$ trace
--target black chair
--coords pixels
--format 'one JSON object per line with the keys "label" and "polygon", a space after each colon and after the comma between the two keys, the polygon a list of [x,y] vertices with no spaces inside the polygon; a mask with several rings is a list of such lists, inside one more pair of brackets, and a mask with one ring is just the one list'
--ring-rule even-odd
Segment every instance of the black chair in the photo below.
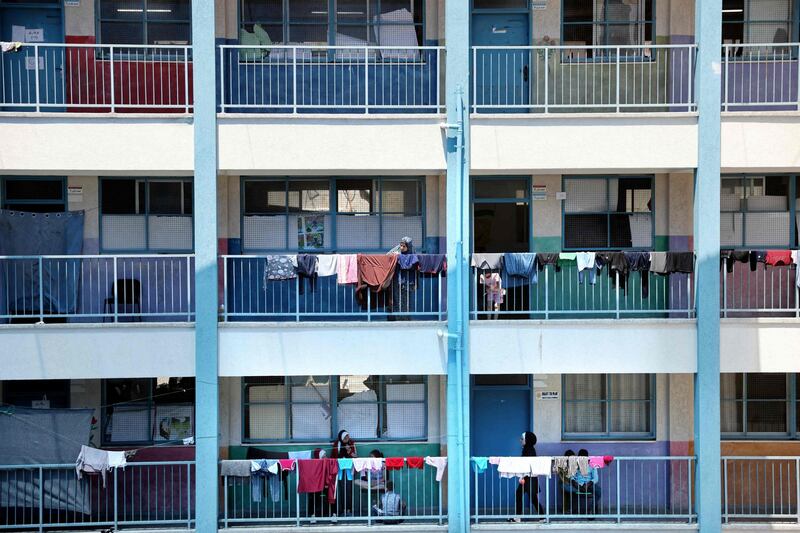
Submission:
{"label": "black chair", "polygon": [[[129,307],[133,310],[132,318],[141,322],[141,281],[130,278],[123,279],[118,279],[110,288],[110,296],[104,300],[104,322],[115,309],[118,311],[120,305],[123,306],[123,311]],[[116,285],[116,299],[114,295],[114,289]]]}

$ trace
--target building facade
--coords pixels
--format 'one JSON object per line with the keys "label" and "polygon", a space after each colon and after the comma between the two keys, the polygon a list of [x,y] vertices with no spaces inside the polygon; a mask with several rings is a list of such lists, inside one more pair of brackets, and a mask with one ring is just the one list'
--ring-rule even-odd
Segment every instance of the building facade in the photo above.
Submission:
{"label": "building facade", "polygon": [[[196,529],[328,527],[469,531],[504,529],[787,529],[800,522],[800,368],[798,364],[800,179],[800,4],[795,0],[215,0],[0,0],[0,129],[4,143],[0,153],[0,423],[10,437],[0,458],[0,529]],[[334,495],[300,489],[302,468],[272,474],[236,474],[243,461],[298,459],[321,448],[329,457],[342,430],[349,432],[361,456],[396,458],[329,483]],[[527,431],[535,433],[538,456],[558,458],[585,450],[595,466],[589,473],[504,477]],[[132,453],[125,468],[77,479],[74,463],[80,445]],[[386,255],[407,236],[421,263]]]}

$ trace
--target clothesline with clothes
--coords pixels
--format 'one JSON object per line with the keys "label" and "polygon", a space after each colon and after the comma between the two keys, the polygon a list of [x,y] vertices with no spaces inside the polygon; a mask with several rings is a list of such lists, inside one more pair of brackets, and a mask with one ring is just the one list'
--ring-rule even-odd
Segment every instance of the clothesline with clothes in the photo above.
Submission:
{"label": "clothesline with clothes", "polygon": [[765,268],[772,266],[787,266],[795,268],[795,283],[800,288],[800,268],[797,267],[800,263],[800,259],[798,250],[724,250],[720,252],[720,270],[724,266],[727,273],[733,273],[735,263],[744,263],[749,264],[750,272],[756,272],[759,263],[763,264]]}
{"label": "clothesline with clothes", "polygon": [[614,456],[592,456],[572,455],[570,456],[539,456],[505,457],[494,456],[486,457],[473,457],[471,461],[473,470],[476,474],[482,474],[487,471],[490,465],[496,466],[500,478],[519,478],[544,476],[549,477],[554,474],[560,476],[573,477],[578,473],[585,476],[590,475],[592,469],[603,469],[614,461]]}
{"label": "clothesline with clothes", "polygon": [[289,497],[287,480],[289,473],[294,472],[298,475],[296,491],[299,494],[325,493],[328,502],[336,502],[337,481],[344,479],[351,480],[356,477],[370,481],[361,487],[371,490],[385,490],[384,478],[389,472],[401,470],[405,468],[412,470],[424,470],[426,466],[434,468],[436,481],[442,482],[447,466],[447,458],[436,456],[414,457],[403,457],[327,458],[323,450],[288,452],[294,456],[284,459],[266,459],[222,460],[219,473],[232,485],[234,478],[249,478],[251,487],[251,496],[254,502],[261,502],[268,487],[270,500],[277,503],[282,497],[287,501]]}
{"label": "clothesline with clothes", "polygon": [[627,281],[631,272],[639,272],[641,277],[642,296],[646,299],[649,295],[649,273],[667,276],[675,273],[690,274],[694,272],[694,253],[690,252],[605,251],[601,252],[586,251],[579,252],[541,253],[476,253],[472,255],[471,266],[479,272],[479,281],[485,288],[487,300],[497,306],[504,302],[505,289],[527,285],[537,284],[539,275],[547,266],[552,266],[556,272],[561,272],[562,267],[575,266],[578,283],[583,285],[586,280],[591,285],[596,285],[597,275],[605,268],[613,283],[619,282],[623,289],[627,289]]}

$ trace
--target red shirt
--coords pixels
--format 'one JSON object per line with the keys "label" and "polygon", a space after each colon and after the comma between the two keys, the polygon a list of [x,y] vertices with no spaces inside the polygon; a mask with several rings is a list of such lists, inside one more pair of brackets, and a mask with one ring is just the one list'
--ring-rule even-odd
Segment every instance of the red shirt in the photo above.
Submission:
{"label": "red shirt", "polygon": [[327,486],[328,492],[328,501],[332,502],[336,500],[336,480],[338,472],[338,461],[335,459],[324,459],[302,459],[297,461],[298,475],[297,493],[313,493],[322,492]]}
{"label": "red shirt", "polygon": [[776,266],[779,265],[792,265],[791,251],[787,250],[768,250],[767,253],[765,263],[768,265]]}

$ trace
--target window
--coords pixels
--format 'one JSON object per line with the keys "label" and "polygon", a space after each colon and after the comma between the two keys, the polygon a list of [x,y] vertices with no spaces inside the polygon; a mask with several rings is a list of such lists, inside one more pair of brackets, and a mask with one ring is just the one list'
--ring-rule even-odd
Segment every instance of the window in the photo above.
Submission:
{"label": "window", "polygon": [[[722,31],[723,43],[727,44],[750,43],[754,44],[763,43],[785,43],[793,41],[797,31],[794,23],[795,7],[792,0],[723,0],[723,20]],[[774,49],[749,48],[734,48],[736,56],[759,54],[763,57],[766,54],[776,53]]]}
{"label": "window", "polygon": [[191,0],[97,0],[98,26],[98,42],[104,44],[149,45],[191,44]]}
{"label": "window", "polygon": [[563,208],[564,212],[563,249],[578,250],[621,249],[650,249],[653,245],[653,177],[621,176],[619,177],[564,177],[564,190],[567,196]]}
{"label": "window", "polygon": [[3,382],[2,393],[3,403],[23,407],[46,408],[69,408],[71,392],[70,380],[11,380]]}
{"label": "window", "polygon": [[290,43],[325,45],[330,44],[348,46],[373,45],[407,47],[423,45],[423,0],[240,0],[240,44],[253,44],[266,45]]}
{"label": "window", "polygon": [[[253,377],[243,379],[243,396],[244,441],[248,442],[269,441],[328,441],[334,438],[340,429],[346,429],[357,440],[418,440],[427,438],[427,382],[425,376],[395,376],[347,375],[333,376]],[[334,410],[332,398],[336,401]]]}
{"label": "window", "polygon": [[796,418],[797,401],[791,397],[794,393],[790,387],[790,380],[797,379],[795,374],[766,373],[746,374],[729,373],[720,375],[721,395],[721,431],[727,438],[771,438],[796,435],[797,431],[796,423],[790,423],[790,418]]}
{"label": "window", "polygon": [[31,212],[63,212],[67,210],[66,193],[66,178],[34,177],[14,178],[9,177],[0,179],[2,187],[2,205],[4,209]]}
{"label": "window", "polygon": [[122,379],[102,380],[102,441],[104,445],[141,444],[154,444],[179,441],[194,436],[194,420],[195,382],[194,378],[164,377],[166,378]]}
{"label": "window", "polygon": [[410,236],[420,248],[424,234],[423,205],[423,178],[340,178],[284,179],[244,178],[242,184],[242,232],[243,248],[248,251],[289,251],[306,250],[329,251],[385,251],[391,248],[404,236]]}
{"label": "window", "polygon": [[572,374],[563,376],[563,432],[565,438],[596,438],[600,437],[613,438],[648,439],[655,437],[655,375],[645,374]]}
{"label": "window", "polygon": [[654,14],[654,0],[563,0],[562,25],[562,44],[568,46],[599,45],[616,45],[621,46],[642,45],[653,42]]}
{"label": "window", "polygon": [[753,247],[773,247],[788,248],[792,243],[794,225],[791,221],[792,207],[790,203],[793,176],[732,176],[728,175],[721,178],[721,215],[720,220],[721,228],[721,247],[726,248]]}
{"label": "window", "polygon": [[179,178],[102,178],[100,184],[101,248],[104,252],[135,251],[170,252],[190,252],[193,248],[193,185],[191,179]]}

